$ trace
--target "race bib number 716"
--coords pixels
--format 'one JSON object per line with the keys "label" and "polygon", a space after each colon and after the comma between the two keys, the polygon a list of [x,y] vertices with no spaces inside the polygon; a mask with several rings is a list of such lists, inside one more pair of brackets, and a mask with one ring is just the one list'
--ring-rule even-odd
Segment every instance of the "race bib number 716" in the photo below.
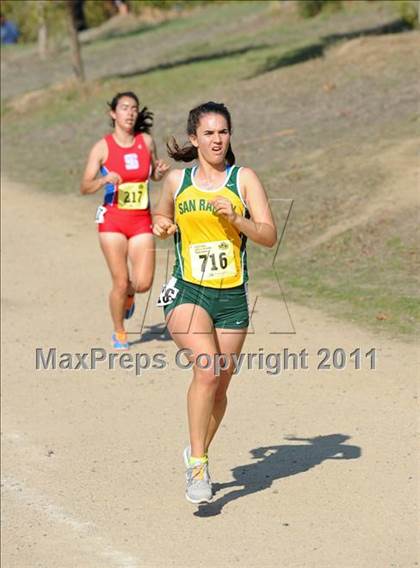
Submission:
{"label": "race bib number 716", "polygon": [[236,275],[236,269],[232,241],[226,240],[193,244],[189,246],[192,274],[195,279],[200,281],[220,279]]}

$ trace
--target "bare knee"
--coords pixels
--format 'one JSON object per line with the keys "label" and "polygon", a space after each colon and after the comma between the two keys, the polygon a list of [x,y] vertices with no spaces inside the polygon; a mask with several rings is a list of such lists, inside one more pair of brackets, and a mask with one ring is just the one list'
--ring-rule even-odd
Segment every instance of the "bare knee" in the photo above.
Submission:
{"label": "bare knee", "polygon": [[150,289],[152,285],[152,281],[140,281],[138,282],[133,282],[132,285],[136,293],[142,293],[146,292]]}
{"label": "bare knee", "polygon": [[215,375],[214,368],[210,367],[206,369],[200,368],[196,366],[194,369],[194,379],[202,386],[210,390],[216,391],[219,384],[219,377]]}

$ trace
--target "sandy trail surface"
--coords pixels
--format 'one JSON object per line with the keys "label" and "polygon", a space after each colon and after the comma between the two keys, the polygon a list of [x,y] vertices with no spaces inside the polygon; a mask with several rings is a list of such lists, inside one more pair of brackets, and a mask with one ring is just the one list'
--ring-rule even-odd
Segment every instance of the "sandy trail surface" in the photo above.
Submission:
{"label": "sandy trail surface", "polygon": [[[135,370],[109,369],[103,361],[96,370],[36,370],[36,348],[57,348],[57,364],[63,353],[89,353],[92,347],[108,349],[111,328],[107,305],[109,277],[98,245],[93,221],[96,198],[48,195],[6,181],[2,185],[3,215],[3,375],[2,429],[3,475],[3,568],[133,568],[202,567],[362,568],[407,567],[417,565],[416,520],[418,492],[415,451],[417,395],[415,385],[418,357],[415,346],[380,337],[307,308],[289,305],[296,334],[272,334],[291,329],[284,305],[259,295],[254,318],[254,332],[248,336],[243,352],[265,355],[306,350],[308,368],[283,370],[271,376],[266,369],[244,369],[232,382],[227,416],[210,451],[211,470],[217,493],[211,505],[193,506],[184,499],[184,475],[181,453],[187,439],[185,397],[191,373],[175,366],[175,344],[159,333],[164,326],[161,311],[151,306],[145,317],[143,339],[132,346],[132,356],[161,354],[167,368],[147,370],[136,376]],[[350,361],[343,370],[318,370],[320,348],[341,348],[348,354],[359,347],[362,354],[360,370]],[[155,299],[164,278],[165,262],[160,258],[151,299]],[[134,340],[145,311],[146,296],[129,327]],[[370,369],[371,359],[364,354],[376,348],[376,370]],[[258,291],[251,289],[254,300]]]}

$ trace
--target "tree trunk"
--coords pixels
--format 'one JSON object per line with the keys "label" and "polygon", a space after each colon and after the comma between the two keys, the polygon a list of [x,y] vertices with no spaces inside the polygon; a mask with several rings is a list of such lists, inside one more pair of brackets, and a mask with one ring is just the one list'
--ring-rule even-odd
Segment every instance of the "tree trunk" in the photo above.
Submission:
{"label": "tree trunk", "polygon": [[75,17],[75,0],[67,0],[66,4],[69,35],[72,58],[73,69],[77,79],[82,82],[84,82],[85,78],[80,46],[77,29],[77,25]]}
{"label": "tree trunk", "polygon": [[45,16],[45,11],[46,5],[45,0],[39,0],[37,4],[38,16],[38,52],[41,60],[45,60],[47,56],[48,50],[48,33]]}

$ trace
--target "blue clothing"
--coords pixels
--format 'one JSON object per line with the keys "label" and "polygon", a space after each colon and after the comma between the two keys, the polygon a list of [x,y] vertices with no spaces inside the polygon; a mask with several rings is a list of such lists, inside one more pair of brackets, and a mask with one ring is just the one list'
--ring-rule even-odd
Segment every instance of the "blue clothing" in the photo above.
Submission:
{"label": "blue clothing", "polygon": [[18,27],[11,21],[5,20],[1,25],[0,34],[1,40],[1,44],[10,44],[17,43],[19,35]]}

